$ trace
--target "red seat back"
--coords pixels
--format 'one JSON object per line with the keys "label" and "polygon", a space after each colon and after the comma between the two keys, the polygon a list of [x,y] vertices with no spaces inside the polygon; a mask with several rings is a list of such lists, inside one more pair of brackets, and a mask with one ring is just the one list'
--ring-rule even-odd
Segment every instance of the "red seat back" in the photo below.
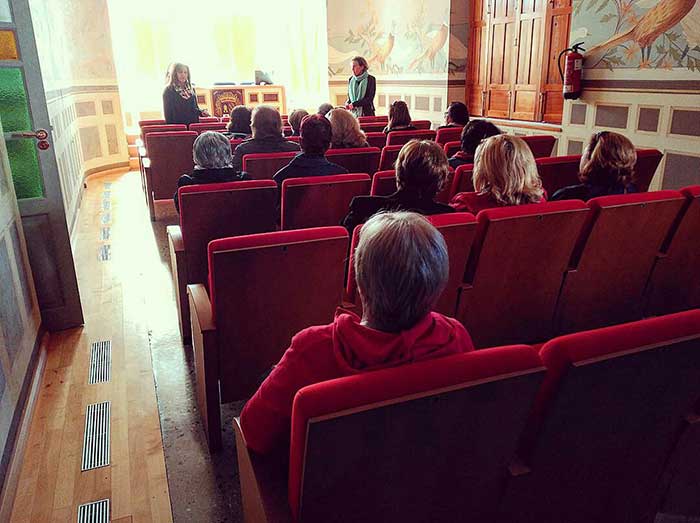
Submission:
{"label": "red seat back", "polygon": [[326,159],[345,168],[351,173],[367,173],[371,175],[378,170],[381,152],[379,148],[375,147],[369,147],[365,148],[330,149],[326,153]]}
{"label": "red seat back", "polygon": [[145,140],[150,162],[150,182],[149,189],[153,192],[153,200],[166,199],[171,199],[177,188],[177,180],[184,174],[190,174],[194,167],[193,156],[193,145],[198,133],[190,131],[177,131],[173,132],[151,132],[147,134]]}
{"label": "red seat back", "polygon": [[557,190],[567,186],[574,185],[581,183],[578,177],[581,155],[570,155],[558,157],[545,157],[536,159],[537,168],[544,188],[550,198]]}
{"label": "red seat back", "polygon": [[387,145],[402,145],[413,139],[426,140],[435,140],[436,132],[432,130],[409,130],[405,131],[393,131],[388,134]]}
{"label": "red seat back", "polygon": [[463,127],[444,127],[446,128],[437,129],[436,134],[436,142],[442,145],[444,145],[450,142],[458,141],[458,149],[461,142],[461,134],[463,130]]}
{"label": "red seat back", "polygon": [[237,146],[241,144],[244,140],[245,139],[239,138],[235,139],[230,139],[231,149],[232,153],[234,152]]}
{"label": "red seat back", "polygon": [[390,170],[395,169],[395,162],[402,147],[402,145],[387,145],[381,150],[381,154],[378,169],[379,171]]}
{"label": "red seat back", "polygon": [[372,180],[371,195],[374,196],[387,196],[392,194],[397,191],[396,176],[395,170],[385,170],[376,172]]}
{"label": "red seat back", "polygon": [[336,225],[340,224],[343,218],[347,214],[350,203],[355,196],[369,194],[371,181],[368,174],[344,174],[338,175],[286,179],[282,184],[281,213],[281,228],[285,230]]}
{"label": "red seat back", "polygon": [[372,123],[383,122],[386,124],[388,121],[388,116],[384,115],[385,116],[362,116],[358,117],[358,121],[362,124],[363,123]]}
{"label": "red seat back", "polygon": [[451,197],[461,192],[474,192],[474,187],[472,175],[473,175],[473,164],[465,164],[457,167],[452,183],[451,192]]}
{"label": "red seat back", "polygon": [[144,120],[139,120],[138,122],[139,128],[141,128],[145,126],[164,125],[167,123],[164,119],[146,119]]}
{"label": "red seat back", "polygon": [[261,153],[247,154],[243,156],[243,169],[251,179],[261,180],[262,179],[272,179],[275,174],[282,168],[286,166],[299,152],[293,152],[265,153]]}
{"label": "red seat back", "polygon": [[574,244],[589,211],[585,203],[573,200],[506,207],[485,210],[479,213],[476,237],[464,276],[465,284],[460,293],[457,318],[467,327],[477,347],[486,347],[518,341],[529,343],[544,341],[552,336],[552,321],[563,276],[567,268]]}
{"label": "red seat back", "polygon": [[215,116],[203,117],[200,116],[198,120],[200,124],[201,123],[216,123],[220,121],[219,118]]}
{"label": "red seat back", "polygon": [[647,192],[658,166],[663,157],[663,153],[656,149],[637,149],[637,160],[634,168],[637,188],[639,192]]}
{"label": "red seat back", "polygon": [[388,122],[380,121],[375,121],[371,122],[360,123],[360,129],[366,133],[373,132],[382,132],[386,126]]}
{"label": "red seat back", "polygon": [[530,148],[535,158],[548,157],[552,155],[553,148],[556,141],[556,137],[548,135],[533,135],[529,136],[520,136],[527,144]]}
{"label": "red seat back", "polygon": [[686,188],[681,191],[687,200],[667,235],[660,252],[656,259],[647,290],[648,298],[647,315],[664,314],[694,308],[700,308],[700,185]]}
{"label": "red seat back", "polygon": [[461,141],[449,141],[444,144],[443,148],[448,158],[450,158],[455,154],[461,149]]}
{"label": "red seat back", "polygon": [[343,521],[371,522],[490,521],[499,500],[507,465],[525,421],[527,411],[544,373],[536,351],[529,346],[511,346],[450,356],[319,383],[305,387],[297,393],[293,403],[288,490],[290,508],[295,521],[318,522],[333,520],[342,506]]}
{"label": "red seat back", "polygon": [[282,129],[283,135],[286,136],[290,136],[293,134],[293,130],[291,126],[289,125],[284,125]]}
{"label": "red seat back", "polygon": [[155,132],[164,132],[185,131],[187,130],[187,126],[183,124],[164,124],[160,125],[146,125],[141,128],[141,136],[144,141],[147,134]]}
{"label": "red seat back", "polygon": [[343,227],[326,227],[320,228],[266,233],[215,240],[209,243],[208,250],[209,260],[210,294],[219,348],[219,384],[222,403],[247,398],[256,390],[263,376],[281,357],[295,334],[310,326],[330,323],[341,300],[345,260],[348,246],[348,233]]}
{"label": "red seat back", "polygon": [[275,210],[277,199],[277,184],[270,180],[243,181],[215,184],[192,185],[179,188],[178,192],[180,204],[180,222],[184,246],[187,269],[188,283],[207,283],[208,264],[207,257],[207,245],[211,240],[235,236],[274,231],[276,227]]}
{"label": "red seat back", "polygon": [[228,115],[223,115],[220,120],[221,122],[228,123],[230,120],[230,115],[226,114]]}
{"label": "red seat back", "polygon": [[300,144],[301,137],[299,136],[290,136],[286,137],[287,141],[288,141]]}
{"label": "red seat back", "polygon": [[417,130],[429,130],[431,127],[431,121],[427,120],[412,120],[411,123]]}
{"label": "red seat back", "polygon": [[368,143],[370,147],[374,147],[383,148],[386,144],[386,135],[382,132],[370,132],[366,134],[366,138]]}
{"label": "red seat back", "polygon": [[653,193],[641,193],[600,197],[589,200],[588,205],[591,210],[577,240],[562,287],[557,313],[557,332],[572,332],[635,320],[642,317],[643,307],[643,293],[658,251],[685,201],[684,197],[677,191],[661,191]]}
{"label": "red seat back", "polygon": [[193,123],[189,125],[189,130],[194,131],[200,134],[206,131],[217,131],[222,132],[226,131],[227,123],[218,122],[207,122]]}

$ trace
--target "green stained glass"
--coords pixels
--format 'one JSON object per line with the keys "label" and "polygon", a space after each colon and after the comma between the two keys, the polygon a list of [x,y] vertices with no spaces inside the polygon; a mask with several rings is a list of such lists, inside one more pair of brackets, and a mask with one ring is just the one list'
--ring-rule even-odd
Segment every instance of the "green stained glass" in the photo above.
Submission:
{"label": "green stained glass", "polygon": [[[14,131],[27,131],[32,129],[32,123],[30,118],[27,95],[25,90],[22,71],[18,68],[0,68],[0,117],[2,121],[3,128],[6,133]],[[7,140],[7,148],[17,199],[43,197],[43,180],[38,160],[36,145],[33,139],[25,140]]]}

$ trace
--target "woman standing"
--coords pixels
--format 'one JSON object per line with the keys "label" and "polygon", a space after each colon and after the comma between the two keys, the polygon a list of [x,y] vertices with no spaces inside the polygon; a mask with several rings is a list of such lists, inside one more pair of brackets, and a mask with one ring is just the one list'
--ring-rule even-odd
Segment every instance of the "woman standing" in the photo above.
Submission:
{"label": "woman standing", "polygon": [[171,124],[183,124],[187,125],[198,122],[200,116],[210,116],[206,110],[200,110],[197,104],[195,91],[190,82],[190,74],[188,66],[180,63],[172,63],[169,68],[166,77],[166,86],[163,92],[163,109],[166,123]]}
{"label": "woman standing", "polygon": [[350,77],[348,87],[348,98],[346,102],[345,108],[352,112],[357,116],[375,116],[375,110],[373,101],[376,91],[376,78],[368,74],[368,64],[365,58],[357,56],[352,59],[352,68],[353,76]]}

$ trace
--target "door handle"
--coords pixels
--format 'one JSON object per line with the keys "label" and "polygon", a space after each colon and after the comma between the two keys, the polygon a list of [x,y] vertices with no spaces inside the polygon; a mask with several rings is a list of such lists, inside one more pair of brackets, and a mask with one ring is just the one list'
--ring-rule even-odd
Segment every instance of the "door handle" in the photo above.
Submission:
{"label": "door handle", "polygon": [[5,141],[23,139],[37,139],[37,148],[41,150],[46,150],[50,148],[50,144],[48,140],[48,131],[40,128],[34,131],[13,131],[4,133]]}

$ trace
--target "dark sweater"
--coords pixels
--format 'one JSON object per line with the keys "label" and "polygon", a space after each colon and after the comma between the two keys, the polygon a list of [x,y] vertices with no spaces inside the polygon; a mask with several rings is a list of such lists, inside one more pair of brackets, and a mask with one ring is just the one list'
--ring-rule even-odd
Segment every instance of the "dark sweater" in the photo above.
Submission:
{"label": "dark sweater", "polygon": [[[245,179],[241,173],[237,173],[233,168],[221,168],[219,169],[195,169],[192,173],[181,176],[178,180],[178,188],[183,186],[192,185],[231,182]],[[178,192],[176,191],[173,197],[176,209],[179,213],[179,205]]]}
{"label": "dark sweater", "polygon": [[187,125],[198,122],[201,113],[196,101],[196,94],[193,88],[193,95],[188,99],[184,99],[180,94],[175,91],[174,87],[168,85],[163,92],[163,107],[165,119],[167,124],[183,124]]}
{"label": "dark sweater", "polygon": [[611,195],[615,195],[639,192],[634,184],[630,184],[626,186],[620,184],[613,186],[596,186],[588,184],[579,184],[561,188],[554,193],[551,199],[552,201],[559,200],[563,200],[576,199],[585,201],[597,197]]}
{"label": "dark sweater", "polygon": [[344,167],[328,161],[323,155],[311,155],[304,153],[300,153],[286,166],[281,169],[274,175],[273,179],[281,187],[282,183],[285,179],[302,177],[323,176],[341,174],[346,174],[349,172]]}
{"label": "dark sweater", "polygon": [[463,151],[459,151],[453,155],[448,161],[450,166],[455,169],[461,165],[470,164],[474,163],[474,156],[466,153]]}
{"label": "dark sweater", "polygon": [[239,173],[242,169],[242,164],[243,156],[247,154],[262,153],[271,153],[282,152],[299,151],[299,144],[285,140],[281,135],[262,138],[252,138],[245,141],[237,146],[233,154],[232,167]]}
{"label": "dark sweater", "polygon": [[[376,79],[373,75],[368,75],[367,80],[367,86],[364,97],[352,103],[354,108],[362,108],[362,116],[375,116],[375,107],[373,102],[376,91]],[[346,105],[351,103],[349,97],[346,101]],[[349,78],[348,83],[350,82],[351,78]]]}

